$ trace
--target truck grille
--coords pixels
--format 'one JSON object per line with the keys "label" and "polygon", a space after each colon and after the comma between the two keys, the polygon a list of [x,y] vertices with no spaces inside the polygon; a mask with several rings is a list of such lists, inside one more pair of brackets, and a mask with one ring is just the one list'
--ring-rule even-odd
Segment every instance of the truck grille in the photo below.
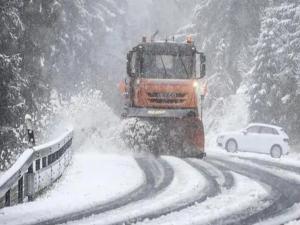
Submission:
{"label": "truck grille", "polygon": [[186,94],[182,93],[166,92],[161,93],[155,92],[151,92],[153,93],[147,93],[149,97],[154,98],[182,98],[186,96]]}

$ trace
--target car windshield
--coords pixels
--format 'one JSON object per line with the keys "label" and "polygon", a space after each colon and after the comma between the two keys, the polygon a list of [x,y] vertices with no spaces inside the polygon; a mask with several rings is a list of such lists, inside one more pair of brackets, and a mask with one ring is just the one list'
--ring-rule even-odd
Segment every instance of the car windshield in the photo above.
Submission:
{"label": "car windshield", "polygon": [[176,79],[188,79],[192,77],[194,72],[193,65],[193,56],[168,55],[156,55],[148,53],[143,53],[143,60],[142,71],[141,76],[145,78]]}

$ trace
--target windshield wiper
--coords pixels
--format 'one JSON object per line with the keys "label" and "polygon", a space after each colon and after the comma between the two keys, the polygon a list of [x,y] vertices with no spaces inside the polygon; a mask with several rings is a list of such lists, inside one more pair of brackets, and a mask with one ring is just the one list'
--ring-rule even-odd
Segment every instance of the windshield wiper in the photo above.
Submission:
{"label": "windshield wiper", "polygon": [[189,77],[189,76],[186,66],[183,61],[182,57],[179,55],[177,56],[179,57],[182,64],[186,73],[187,77],[188,79]]}
{"label": "windshield wiper", "polygon": [[163,78],[167,78],[168,76],[166,68],[164,62],[162,58],[162,55],[160,55],[161,62],[162,62],[165,74],[165,77]]}

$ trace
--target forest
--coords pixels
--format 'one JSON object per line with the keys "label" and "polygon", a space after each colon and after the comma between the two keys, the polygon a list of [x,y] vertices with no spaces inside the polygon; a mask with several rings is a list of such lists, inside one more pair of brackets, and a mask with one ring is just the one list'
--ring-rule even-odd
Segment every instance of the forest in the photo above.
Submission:
{"label": "forest", "polygon": [[208,95],[205,100],[205,128],[209,136],[226,129],[234,129],[241,128],[249,122],[259,122],[275,124],[283,127],[290,137],[292,144],[300,143],[300,3],[296,0],[164,0],[47,0],[1,0],[0,7],[0,170],[6,170],[27,146],[24,122],[26,114],[33,115],[37,136],[41,138],[48,135],[46,131],[55,118],[55,101],[68,102],[74,94],[88,90],[97,90],[101,92],[103,100],[118,114],[121,108],[117,85],[126,74],[126,53],[134,45],[140,41],[143,35],[151,36],[158,28],[161,40],[174,35],[177,41],[184,41],[187,35],[192,35],[197,47],[207,54],[207,69]]}

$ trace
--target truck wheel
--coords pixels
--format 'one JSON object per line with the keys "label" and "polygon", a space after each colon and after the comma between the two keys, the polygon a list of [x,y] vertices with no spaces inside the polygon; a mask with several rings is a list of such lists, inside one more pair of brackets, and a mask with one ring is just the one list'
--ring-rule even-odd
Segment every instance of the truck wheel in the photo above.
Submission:
{"label": "truck wheel", "polygon": [[227,141],[226,145],[226,149],[227,151],[232,153],[237,152],[238,148],[237,142],[233,139],[231,139]]}
{"label": "truck wheel", "polygon": [[274,145],[271,149],[270,153],[272,158],[280,158],[282,155],[282,150],[280,146],[278,145]]}

